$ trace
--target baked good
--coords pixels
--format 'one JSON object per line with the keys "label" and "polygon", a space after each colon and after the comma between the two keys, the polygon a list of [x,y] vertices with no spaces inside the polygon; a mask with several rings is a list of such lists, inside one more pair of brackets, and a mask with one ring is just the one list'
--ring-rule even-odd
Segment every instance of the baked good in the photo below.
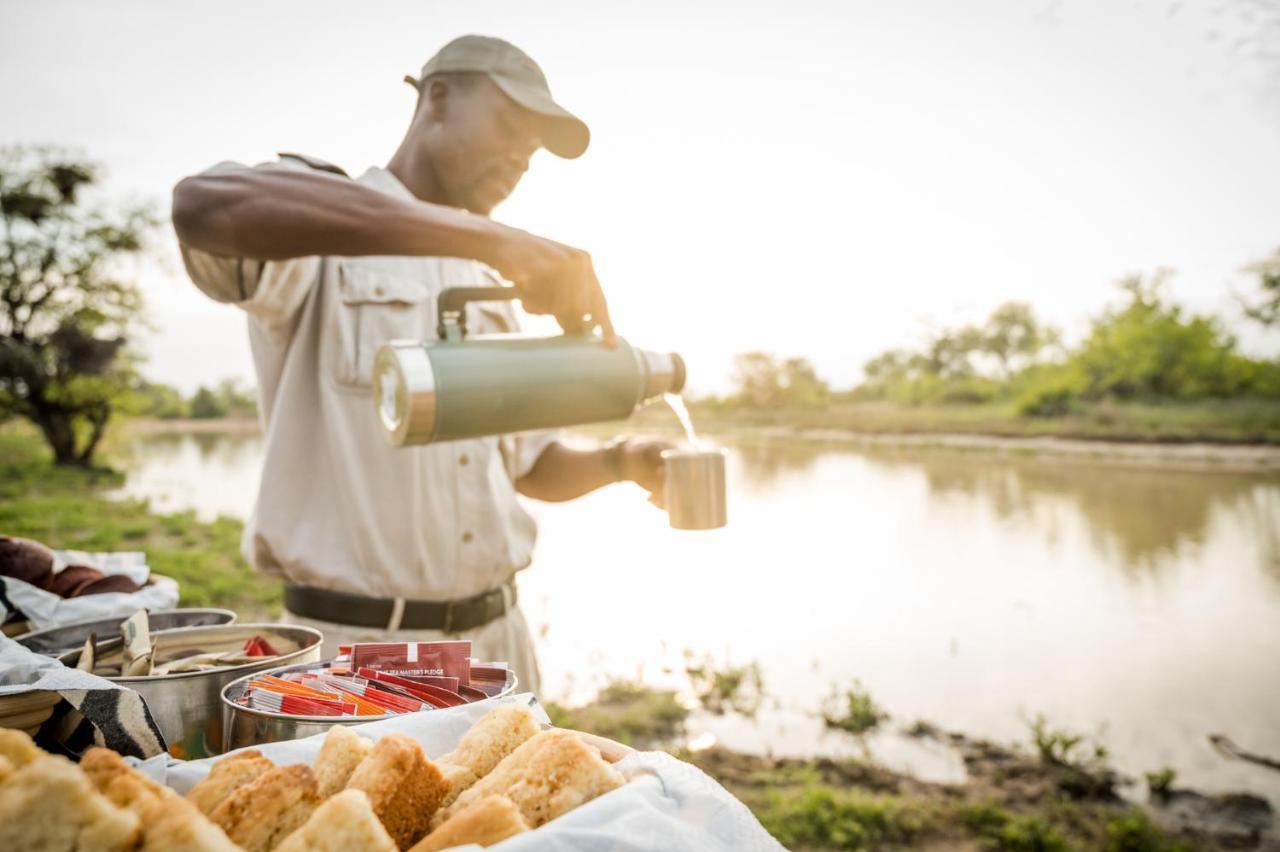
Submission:
{"label": "baked good", "polygon": [[452,752],[441,757],[439,761],[467,767],[478,778],[485,776],[504,758],[524,742],[539,732],[540,726],[532,711],[527,705],[511,703],[500,706],[481,717],[462,738]]}
{"label": "baked good", "polygon": [[313,766],[319,785],[320,796],[327,798],[344,789],[353,771],[373,748],[373,742],[352,732],[349,728],[341,725],[334,725],[327,733]]}
{"label": "baked good", "polygon": [[466,789],[472,785],[478,780],[476,775],[467,767],[441,761],[437,761],[436,765],[443,777],[446,789],[439,806],[442,810],[449,805]]}
{"label": "baked good", "polygon": [[231,841],[241,846],[248,852],[268,852],[307,821],[320,802],[316,778],[310,767],[302,763],[272,768],[251,782],[236,789],[221,802],[210,816],[211,821],[224,830]]}
{"label": "baked good", "polygon": [[81,852],[118,852],[133,848],[139,837],[139,818],[132,812],[118,808],[97,792],[87,776],[68,760],[60,756],[44,755],[15,770],[0,788],[0,849]]}
{"label": "baked good", "polygon": [[427,758],[416,741],[401,734],[388,734],[380,739],[351,775],[347,787],[366,792],[374,811],[397,845],[403,849],[413,845],[427,832],[431,819],[444,795],[446,787],[442,774]]}
{"label": "baked good", "polygon": [[110,593],[136,593],[141,589],[133,580],[124,575],[107,575],[100,579],[94,580],[77,588],[74,596],[78,597],[97,594]]}
{"label": "baked good", "polygon": [[240,848],[230,840],[222,829],[213,823],[191,802],[181,797],[174,795],[156,801],[146,812],[143,818],[144,832],[140,852],[240,852]]}
{"label": "baked good", "polygon": [[253,781],[273,768],[274,764],[258,751],[252,749],[235,753],[213,764],[208,775],[188,792],[187,797],[204,815],[209,815],[235,790]]}
{"label": "baked good", "polygon": [[157,798],[176,795],[172,790],[154,781],[128,764],[120,755],[111,749],[95,746],[86,750],[80,760],[80,766],[98,791],[105,794],[115,780],[123,777],[129,779]]}
{"label": "baked good", "polygon": [[324,801],[313,813],[308,821],[276,847],[276,852],[350,852],[355,849],[364,852],[398,852],[398,847],[375,814],[367,796],[362,790],[350,789],[341,791]]}
{"label": "baked good", "polygon": [[41,587],[50,578],[54,561],[54,554],[47,546],[32,540],[6,536],[0,536],[0,575],[11,577]]}
{"label": "baked good", "polygon": [[491,795],[479,799],[457,812],[412,848],[409,852],[432,852],[469,844],[487,846],[531,829],[520,810],[511,799],[501,795]]}
{"label": "baked good", "polygon": [[46,753],[37,746],[29,735],[21,730],[5,728],[0,728],[0,757],[4,757],[12,764],[14,769],[20,768],[38,758],[43,757]]}
{"label": "baked good", "polygon": [[102,579],[105,575],[98,570],[89,566],[79,565],[69,565],[50,577],[43,587],[48,591],[65,598],[73,597],[81,588],[96,580]]}
{"label": "baked good", "polygon": [[499,794],[507,796],[514,802],[530,825],[535,828],[607,791],[623,786],[624,779],[614,768],[603,760],[598,750],[584,742],[571,731],[549,730],[540,733],[526,741],[504,759],[487,775],[461,794],[444,815],[446,820],[473,802],[488,795]]}
{"label": "baked good", "polygon": [[0,785],[18,768],[6,757],[0,754]]}

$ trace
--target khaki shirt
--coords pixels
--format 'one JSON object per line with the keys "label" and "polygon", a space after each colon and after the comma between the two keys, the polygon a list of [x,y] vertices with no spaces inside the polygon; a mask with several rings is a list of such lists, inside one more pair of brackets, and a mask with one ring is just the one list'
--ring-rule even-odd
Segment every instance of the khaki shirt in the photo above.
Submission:
{"label": "khaki shirt", "polygon": [[[260,413],[265,435],[265,458],[256,505],[246,529],[243,549],[252,566],[299,583],[372,596],[435,600],[462,598],[497,587],[531,562],[536,526],[518,499],[513,481],[528,472],[557,433],[477,439],[398,449],[390,447],[371,402],[371,368],[378,346],[393,338],[427,339],[436,337],[436,296],[445,286],[492,286],[497,274],[477,261],[435,257],[309,257],[274,262],[220,257],[182,246],[183,261],[196,286],[217,301],[233,303],[245,310],[260,394]],[[518,322],[508,302],[469,305],[468,325],[478,333],[514,330]],[[413,197],[387,170],[371,167],[358,181],[388,194]],[[247,168],[223,162],[208,174]],[[286,159],[274,166],[308,168]]]}

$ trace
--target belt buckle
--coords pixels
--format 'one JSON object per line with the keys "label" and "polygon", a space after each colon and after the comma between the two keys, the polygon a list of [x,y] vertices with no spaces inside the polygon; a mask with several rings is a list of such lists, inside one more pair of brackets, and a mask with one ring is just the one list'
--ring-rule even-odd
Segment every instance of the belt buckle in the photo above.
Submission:
{"label": "belt buckle", "polygon": [[447,635],[453,633],[454,601],[451,600],[444,603],[444,614],[443,619],[442,632]]}

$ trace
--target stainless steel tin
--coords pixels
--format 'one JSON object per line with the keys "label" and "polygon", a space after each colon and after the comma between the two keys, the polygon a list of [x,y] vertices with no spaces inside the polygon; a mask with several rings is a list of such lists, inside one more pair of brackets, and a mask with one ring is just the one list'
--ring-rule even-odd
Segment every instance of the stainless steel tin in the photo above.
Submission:
{"label": "stainless steel tin", "polygon": [[[270,623],[187,628],[169,631],[161,635],[158,648],[164,657],[181,649],[218,650],[242,646],[251,636],[262,635],[283,654],[260,662],[199,672],[146,677],[116,677],[108,679],[138,692],[144,699],[167,742],[170,754],[185,760],[217,755],[224,751],[221,694],[226,685],[247,675],[289,664],[312,662],[320,659],[323,637],[319,631],[308,627]],[[105,656],[121,651],[121,640],[99,644],[99,654]],[[58,658],[66,665],[75,666],[80,654],[79,648]]]}
{"label": "stainless steel tin", "polygon": [[[319,669],[327,665],[327,661],[281,666],[266,672],[258,672],[242,677],[226,686],[221,693],[223,720],[223,742],[227,751],[248,746],[298,739],[325,732],[335,724],[352,725],[392,718],[395,714],[341,718],[326,716],[302,716],[277,713],[250,708],[239,704],[238,700],[246,690],[251,679],[266,674]],[[515,691],[518,681],[514,673],[508,671],[507,680],[500,695],[506,695]]]}
{"label": "stainless steel tin", "polygon": [[704,530],[724,527],[727,521],[725,470],[725,450],[717,448],[690,447],[667,450],[662,453],[665,467],[665,503],[671,528],[687,530]]}
{"label": "stainless steel tin", "polygon": [[[16,641],[33,651],[50,656],[58,656],[68,651],[80,649],[92,633],[104,640],[119,636],[119,626],[125,619],[121,617],[113,618],[87,620],[30,632],[17,637]],[[230,610],[211,608],[187,608],[149,612],[149,624],[152,634],[168,630],[191,627],[231,624],[236,621],[236,614]]]}

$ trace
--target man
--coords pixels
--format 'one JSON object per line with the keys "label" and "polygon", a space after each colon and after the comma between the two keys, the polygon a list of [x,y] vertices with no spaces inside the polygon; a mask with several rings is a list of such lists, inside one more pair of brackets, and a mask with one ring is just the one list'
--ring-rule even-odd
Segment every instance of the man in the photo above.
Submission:
{"label": "man", "polygon": [[[657,495],[662,483],[660,443],[617,440],[593,449],[571,449],[551,433],[460,441],[405,449],[390,448],[370,402],[372,361],[379,345],[393,338],[433,338],[435,297],[446,286],[492,285],[499,275],[515,285],[528,312],[554,315],[567,331],[599,326],[607,341],[614,338],[606,303],[586,252],[493,222],[488,215],[516,186],[540,146],[566,159],[581,155],[589,142],[587,126],[553,100],[541,69],[517,47],[498,39],[467,35],[448,44],[410,81],[418,91],[418,104],[404,139],[385,169],[372,168],[353,181],[329,164],[296,155],[253,168],[227,162],[178,183],[172,217],[190,277],[212,299],[236,304],[247,313],[267,448],[258,499],[244,538],[245,555],[257,569],[284,575],[286,621],[314,625],[326,635],[325,652],[350,642],[470,637],[476,657],[510,662],[526,688],[537,691],[538,673],[527,626],[515,600],[514,574],[529,564],[536,528],[515,495],[566,501],[617,480],[632,480]],[[480,332],[512,330],[516,321],[507,302],[472,305],[469,326]]]}

